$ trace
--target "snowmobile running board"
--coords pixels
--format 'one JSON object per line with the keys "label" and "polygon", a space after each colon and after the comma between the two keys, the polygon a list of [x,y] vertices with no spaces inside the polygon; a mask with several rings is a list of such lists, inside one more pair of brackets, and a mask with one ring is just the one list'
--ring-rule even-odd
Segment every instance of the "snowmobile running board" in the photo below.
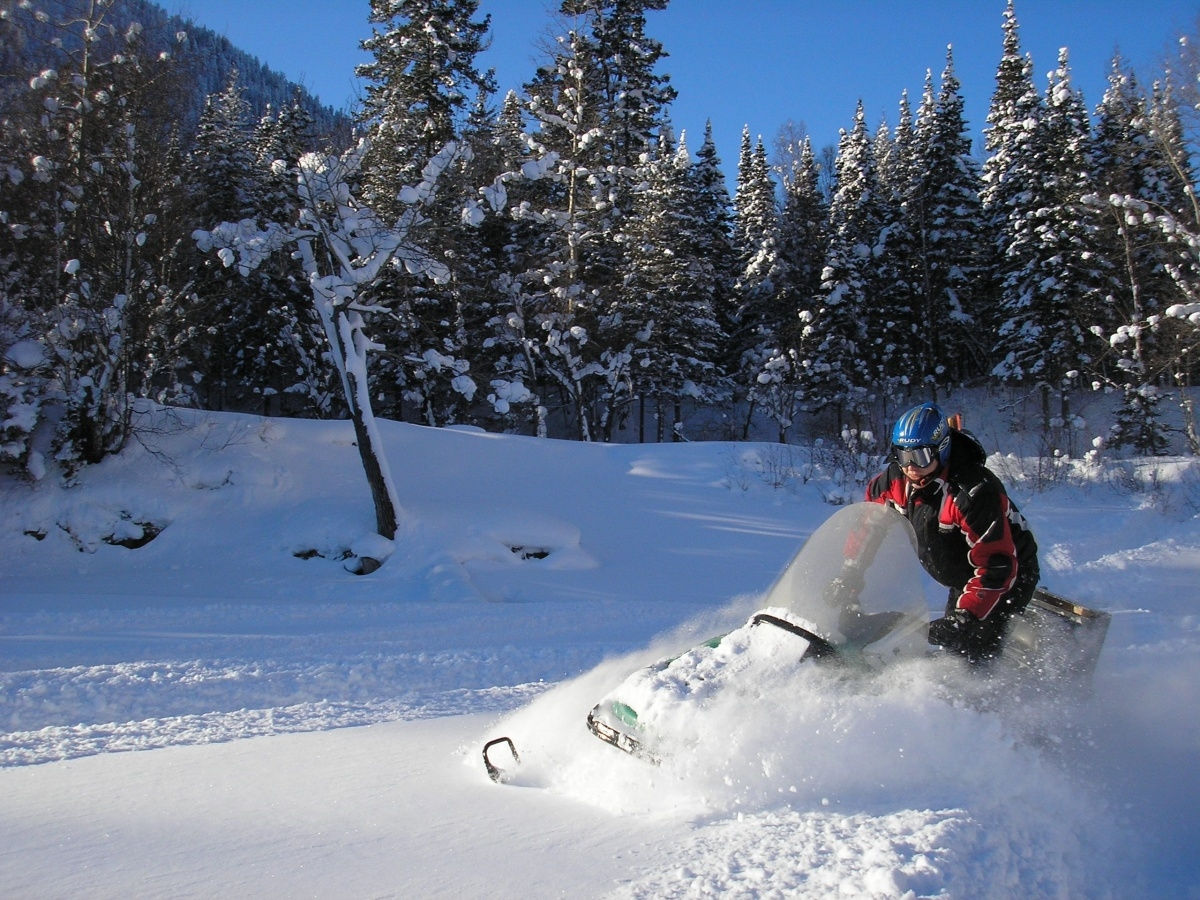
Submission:
{"label": "snowmobile running board", "polygon": [[520,757],[511,738],[507,737],[499,737],[485,743],[482,752],[485,768],[492,781],[501,783],[507,780],[506,770],[500,768],[492,762],[489,756],[489,749],[500,744],[507,744],[515,763],[520,764]]}

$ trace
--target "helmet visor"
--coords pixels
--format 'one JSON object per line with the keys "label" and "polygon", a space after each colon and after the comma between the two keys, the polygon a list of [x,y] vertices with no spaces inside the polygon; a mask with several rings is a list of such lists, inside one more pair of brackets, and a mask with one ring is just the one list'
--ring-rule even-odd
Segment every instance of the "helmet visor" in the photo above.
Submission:
{"label": "helmet visor", "polygon": [[921,469],[925,468],[938,458],[938,451],[936,447],[928,446],[920,446],[912,448],[893,447],[893,455],[896,461],[901,468],[912,466]]}

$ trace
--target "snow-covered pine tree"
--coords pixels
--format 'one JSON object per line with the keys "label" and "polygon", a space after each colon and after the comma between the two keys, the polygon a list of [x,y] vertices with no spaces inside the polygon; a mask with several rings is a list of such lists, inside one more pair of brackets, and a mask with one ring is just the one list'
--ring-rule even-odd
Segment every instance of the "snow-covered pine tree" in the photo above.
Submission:
{"label": "snow-covered pine tree", "polygon": [[[873,280],[879,287],[874,291],[873,314],[864,329],[869,352],[864,355],[871,365],[880,405],[877,412],[884,419],[892,418],[891,406],[908,403],[907,396],[914,389],[924,392],[928,367],[919,323],[922,309],[919,281],[919,203],[914,145],[915,136],[912,110],[906,91],[901,94],[896,128],[891,132],[884,121],[878,127],[872,146],[880,197],[879,205],[882,237]],[[931,94],[930,76],[926,74],[926,98]]]}
{"label": "snow-covered pine tree", "polygon": [[371,142],[363,162],[363,197],[386,219],[393,219],[405,208],[397,194],[402,186],[419,183],[424,166],[449,142],[457,138],[479,88],[495,89],[492,74],[476,69],[476,57],[483,50],[491,18],[475,21],[479,0],[370,0],[369,22],[379,27],[361,45],[374,59],[357,67],[357,75],[365,81],[364,94],[357,118]]}
{"label": "snow-covered pine tree", "polygon": [[1187,190],[1194,180],[1184,147],[1181,124],[1170,91],[1159,84],[1148,98],[1116,56],[1109,77],[1109,87],[1096,112],[1096,161],[1098,194],[1089,201],[1101,214],[1107,249],[1121,274],[1112,294],[1109,317],[1095,324],[1092,329],[1111,345],[1116,364],[1099,367],[1095,377],[1122,392],[1123,402],[1108,438],[1112,446],[1128,445],[1140,453],[1161,453],[1167,449],[1168,439],[1160,408],[1165,384],[1172,379],[1178,387],[1188,441],[1197,450],[1194,410],[1185,388],[1191,381],[1196,332],[1190,321],[1188,298],[1196,296],[1196,256],[1192,228],[1194,195]]}
{"label": "snow-covered pine tree", "polygon": [[936,101],[928,87],[918,116],[910,170],[916,177],[909,210],[916,240],[914,275],[919,299],[916,309],[915,330],[924,365],[919,371],[935,393],[983,372],[989,343],[976,316],[982,292],[981,248],[984,243],[978,167],[971,153],[971,141],[963,113],[964,105],[954,67],[952,51],[949,47]]}
{"label": "snow-covered pine tree", "polygon": [[[1042,397],[1043,430],[1050,438],[1052,429],[1059,429],[1070,453],[1074,427],[1069,405],[1071,387],[1080,374],[1090,366],[1100,346],[1085,325],[1097,316],[1096,304],[1113,289],[1112,273],[1100,250],[1098,214],[1081,201],[1093,191],[1089,119],[1081,97],[1071,83],[1066,48],[1060,52],[1058,66],[1050,75],[1041,117],[1021,151],[1028,171],[1036,174],[1008,221],[1006,257],[1009,263],[1001,287],[1000,303],[1006,317],[999,330],[997,355],[1004,355],[994,371],[1000,378],[1038,388]],[[1055,410],[1050,400],[1056,393],[1060,404]]]}
{"label": "snow-covered pine tree", "polygon": [[[159,357],[170,365],[172,378],[163,398],[175,403],[194,403],[205,408],[329,415],[336,397],[327,367],[321,360],[325,339],[312,311],[309,290],[288,251],[282,250],[244,279],[221,265],[216,259],[196,252],[193,244],[189,260],[193,273],[188,301],[156,312],[156,331],[163,336]],[[232,70],[224,91],[207,99],[184,175],[190,198],[191,222],[185,233],[222,221],[255,220],[266,223],[292,220],[298,206],[294,173],[297,160],[312,142],[311,117],[297,100],[277,113],[270,108],[255,127],[250,123],[238,73]]]}
{"label": "snow-covered pine tree", "polygon": [[[406,356],[402,359],[405,400],[430,425],[483,422],[490,415],[480,398],[481,379],[490,378],[496,359],[489,325],[497,312],[498,279],[509,271],[507,256],[515,226],[511,220],[483,214],[477,205],[479,186],[495,177],[497,172],[511,171],[495,111],[491,108],[492,91],[486,85],[478,90],[476,100],[461,127],[459,140],[465,151],[439,182],[440,203],[430,216],[443,222],[427,237],[439,241],[435,253],[452,265],[452,279],[444,284],[408,285],[404,293],[419,303],[403,305]],[[509,394],[509,407],[516,395]]]}
{"label": "snow-covered pine tree", "polygon": [[[813,326],[811,302],[819,295],[822,272],[829,243],[828,208],[820,183],[821,172],[812,149],[811,140],[806,136],[801,139],[799,149],[786,153],[791,165],[783,177],[783,205],[780,217],[780,247],[793,300],[789,317],[781,324],[779,350],[763,372],[777,385],[778,403],[787,402],[786,420],[792,420],[804,396],[802,382],[811,376],[810,366],[813,352],[819,344],[818,333]],[[784,428],[779,435],[781,440],[787,436]],[[783,394],[785,374],[787,388]],[[785,410],[780,407],[781,419]]]}
{"label": "snow-covered pine tree", "polygon": [[1129,218],[1124,208],[1107,200],[1114,195],[1140,199],[1157,206],[1168,200],[1163,189],[1172,179],[1159,155],[1151,131],[1147,99],[1118,55],[1114,57],[1105,94],[1096,110],[1095,156],[1097,195],[1092,206],[1102,211],[1100,222],[1105,251],[1119,273],[1107,303],[1097,311],[1100,315],[1090,328],[1112,344],[1115,360],[1100,359],[1092,377],[1121,391],[1123,400],[1107,439],[1113,447],[1128,445],[1141,453],[1153,454],[1165,451],[1167,441],[1160,408],[1159,365],[1162,358],[1152,321],[1157,321],[1174,291],[1167,269],[1170,254],[1179,255],[1155,230],[1141,228],[1138,217]]}
{"label": "snow-covered pine tree", "polygon": [[[532,130],[528,138],[535,157],[552,163],[549,175],[516,211],[519,216],[542,225],[542,251],[531,261],[533,268],[519,274],[513,304],[524,318],[515,329],[526,335],[539,332],[544,336],[537,347],[542,374],[550,379],[576,436],[589,441],[611,431],[614,412],[627,401],[628,357],[620,349],[621,228],[632,201],[634,176],[640,156],[652,149],[673,89],[653,70],[664,53],[660,43],[644,36],[645,11],[665,8],[665,0],[563,0],[562,13],[575,17],[572,29],[559,38],[556,54],[526,87]],[[537,392],[548,399],[550,389]]]}
{"label": "snow-covered pine tree", "polygon": [[[531,213],[535,202],[545,197],[544,186],[518,181],[507,186],[508,201],[514,212],[502,226],[506,235],[499,270],[491,287],[495,298],[495,312],[486,324],[487,332],[482,345],[482,365],[492,373],[488,400],[502,427],[531,432],[543,438],[548,434],[547,410],[541,393],[550,385],[543,371],[542,339],[538,330],[540,293],[536,285],[526,286],[552,226]],[[540,167],[526,133],[522,102],[516,92],[510,91],[503,101],[494,129],[495,149],[503,171],[514,172]]]}
{"label": "snow-covered pine tree", "polygon": [[734,248],[738,265],[734,291],[738,302],[731,337],[736,367],[732,373],[735,395],[745,399],[747,407],[743,436],[748,434],[754,415],[760,411],[771,419],[782,442],[794,419],[800,371],[794,352],[797,307],[787,263],[782,254],[779,207],[763,141],[760,136],[751,146],[749,129],[743,129],[735,199]]}
{"label": "snow-covered pine tree", "polygon": [[[864,403],[874,409],[879,400],[886,405],[910,376],[911,371],[898,367],[896,357],[901,352],[907,352],[911,346],[900,349],[906,342],[898,339],[897,321],[911,317],[912,305],[897,288],[897,274],[891,271],[888,251],[893,239],[898,239],[896,224],[901,221],[903,206],[887,184],[887,170],[904,165],[899,145],[884,116],[876,128],[869,148],[873,185],[869,207],[876,217],[877,236],[872,249],[873,262],[866,271],[867,278],[866,295],[872,314],[863,321],[862,361],[873,374],[866,379],[872,388]],[[897,315],[897,310],[903,307],[908,311],[905,315]],[[902,97],[901,112],[905,109]]]}
{"label": "snow-covered pine tree", "polygon": [[[178,383],[193,396],[173,397],[174,402],[193,402],[205,409],[222,410],[261,411],[261,404],[253,395],[254,374],[247,371],[246,349],[256,342],[245,331],[262,318],[265,304],[259,294],[259,276],[248,283],[220,265],[216,259],[194,254],[194,285],[184,327],[177,331],[170,351],[178,372]],[[265,199],[264,171],[257,165],[254,130],[236,68],[231,70],[223,91],[207,98],[184,174],[193,214],[192,229],[206,227],[215,222],[257,218]]]}
{"label": "snow-covered pine tree", "polygon": [[628,171],[637,166],[642,156],[656,151],[657,139],[670,105],[677,93],[670,83],[669,76],[657,70],[666,53],[662,44],[646,34],[646,12],[666,10],[669,0],[562,0],[561,8],[564,15],[580,17],[593,45],[601,116],[604,127],[596,137],[598,153],[608,160],[619,176],[614,182],[614,204],[626,211],[629,207],[634,186]]}
{"label": "snow-covered pine tree", "polygon": [[263,184],[257,174],[253,128],[237,70],[231,69],[223,92],[207,97],[195,137],[195,145],[189,160],[190,173],[197,185],[192,200],[199,220],[212,221],[214,216],[235,220],[254,217],[261,205]]}
{"label": "snow-covered pine tree", "polygon": [[[131,432],[131,402],[144,372],[143,342],[148,314],[164,293],[173,258],[170,237],[159,227],[179,201],[170,188],[179,160],[172,158],[172,90],[179,87],[170,54],[144,54],[142,30],[136,23],[120,31],[109,22],[111,3],[97,1],[82,16],[59,19],[34,4],[23,5],[21,13],[58,32],[55,66],[34,75],[6,105],[4,129],[9,164],[0,183],[0,207],[6,212],[5,245],[0,247],[8,305],[5,327],[5,372],[0,373],[0,403],[6,423],[3,456],[24,464],[35,478],[44,472],[42,452],[50,448],[68,472],[121,449]],[[53,434],[46,444],[33,445],[34,433],[44,423]],[[20,29],[23,16],[5,17],[5,28]]]}
{"label": "snow-covered pine tree", "polygon": [[703,402],[718,396],[717,352],[724,340],[713,311],[720,288],[720,276],[706,249],[711,235],[709,223],[702,220],[701,183],[695,178],[685,136],[673,151],[668,135],[662,135],[658,154],[645,160],[641,182],[627,228],[627,262],[622,301],[622,321],[631,358],[630,380],[639,415],[639,439],[645,439],[645,416],[651,410],[656,420],[655,439],[662,442],[669,414],[672,436],[676,441],[683,436],[683,402]]}
{"label": "snow-covered pine tree", "polygon": [[[0,372],[0,460],[36,479],[45,474],[43,449],[34,447],[34,433],[47,421],[44,416],[54,365],[43,337],[43,318],[63,291],[65,261],[57,238],[64,214],[61,178],[67,151],[41,123],[42,117],[55,121],[45,102],[57,103],[56,93],[45,89],[59,77],[56,69],[41,72],[17,87],[4,78],[4,94],[0,108],[0,219],[5,225],[0,231]],[[23,71],[27,44],[35,39],[19,16],[0,15],[0,53],[5,73]],[[41,10],[27,10],[30,23]]]}
{"label": "snow-covered pine tree", "polygon": [[[325,359],[328,345],[304,275],[286,249],[258,269],[261,315],[246,323],[246,349],[234,374],[242,375],[252,394],[261,399],[263,411],[324,417],[345,413],[334,372]],[[294,172],[302,155],[312,146],[313,117],[297,99],[277,112],[269,111],[260,121],[255,135],[256,168],[262,181],[258,218],[267,222],[294,221],[300,204]]]}
{"label": "snow-covered pine tree", "polygon": [[812,148],[811,140],[806,136],[802,139],[798,152],[789,155],[793,160],[790,170],[783,177],[783,206],[780,218],[780,248],[786,262],[793,290],[797,298],[814,297],[818,291],[828,242],[828,205],[820,189],[820,170]]}
{"label": "snow-covered pine tree", "polygon": [[1168,183],[1169,209],[1176,210],[1161,223],[1161,229],[1171,243],[1183,250],[1179,262],[1168,265],[1168,271],[1183,302],[1168,307],[1171,337],[1172,376],[1179,393],[1179,403],[1183,416],[1183,429],[1192,452],[1200,456],[1200,429],[1195,412],[1195,402],[1189,389],[1200,375],[1200,318],[1194,304],[1200,296],[1200,255],[1197,251],[1197,237],[1200,233],[1200,199],[1196,194],[1197,175],[1190,149],[1196,146],[1200,107],[1200,59],[1194,35],[1179,40],[1179,62],[1175,68],[1169,67],[1167,81],[1154,86],[1150,114],[1156,145],[1174,176]]}
{"label": "snow-covered pine tree", "polygon": [[[367,82],[358,119],[369,141],[362,169],[364,199],[386,221],[393,221],[406,207],[398,193],[404,186],[419,183],[423,169],[449,142],[459,140],[478,92],[494,92],[493,73],[479,71],[475,60],[484,47],[491,17],[476,20],[479,0],[371,0],[370,22],[379,26],[361,46],[374,57],[356,70]],[[382,413],[401,419],[409,409],[426,424],[443,424],[461,413],[461,404],[474,395],[457,286],[414,279],[392,265],[384,270],[369,291],[390,309],[390,332],[378,334],[390,349],[371,374]],[[414,223],[412,239],[443,260],[457,256],[461,221],[459,204],[445,203],[426,209],[423,221]]]}
{"label": "snow-covered pine tree", "polygon": [[[497,355],[490,324],[502,306],[497,287],[501,277],[509,272],[508,257],[516,225],[509,217],[493,216],[474,217],[461,215],[448,229],[449,244],[453,247],[453,279],[444,287],[453,303],[454,327],[443,336],[443,353],[447,360],[469,361],[469,366],[453,376],[427,381],[429,400],[440,423],[487,423],[495,409],[494,402],[489,410],[480,403],[479,390],[495,378]],[[481,88],[462,130],[462,141],[470,151],[460,164],[448,172],[440,191],[450,205],[463,210],[477,195],[478,187],[499,173],[519,170],[506,143],[508,136],[501,130],[496,110],[492,106],[492,92]],[[492,393],[505,390],[505,385],[491,384]]]}
{"label": "snow-covered pine tree", "polygon": [[1115,346],[1133,339],[1144,329],[1164,326],[1172,329],[1173,354],[1172,359],[1173,376],[1180,389],[1180,407],[1183,412],[1184,430],[1189,448],[1194,455],[1200,455],[1200,432],[1197,428],[1194,404],[1187,389],[1193,376],[1192,362],[1200,351],[1200,283],[1190,273],[1200,262],[1200,230],[1194,223],[1155,209],[1143,201],[1120,195],[1112,195],[1108,200],[1109,205],[1123,212],[1129,225],[1141,224],[1161,234],[1168,243],[1184,249],[1190,258],[1187,266],[1173,266],[1169,268],[1179,300],[1167,307],[1161,320],[1153,316],[1131,326],[1119,327],[1109,340]]}
{"label": "snow-covered pine tree", "polygon": [[605,379],[601,356],[605,348],[598,340],[604,299],[612,289],[617,249],[612,242],[620,212],[614,206],[616,175],[595,152],[602,129],[594,47],[584,35],[572,32],[559,38],[558,54],[526,86],[531,129],[527,136],[534,156],[551,162],[550,177],[537,183],[531,196],[513,211],[524,221],[538,227],[539,249],[527,259],[530,267],[517,275],[518,288],[512,295],[512,314],[522,318],[514,327],[523,335],[539,335],[536,343],[529,345],[538,357],[540,373],[549,383],[537,390],[549,406],[552,398],[576,438],[591,441],[596,435],[595,405]]}
{"label": "snow-covered pine tree", "polygon": [[[875,325],[869,333],[874,349],[870,355],[876,368],[875,378],[881,403],[878,410],[882,419],[891,420],[893,406],[909,404],[909,395],[914,391],[923,396],[929,396],[930,359],[926,354],[924,328],[930,327],[922,317],[924,313],[921,284],[921,222],[924,212],[919,187],[920,175],[912,108],[906,90],[900,100],[896,127],[891,135],[881,124],[873,146],[881,194],[882,226],[885,236],[877,267],[877,276],[880,287],[875,305]],[[933,107],[932,74],[927,72],[921,110]]]}
{"label": "snow-covered pine tree", "polygon": [[736,359],[731,357],[729,336],[734,317],[736,300],[734,290],[737,263],[733,240],[733,207],[720,157],[715,144],[711,122],[707,122],[701,147],[696,153],[691,172],[695,188],[695,217],[699,228],[697,252],[705,255],[714,268],[714,284],[713,307],[718,326],[725,337],[723,346],[719,348],[717,362],[724,391],[729,387],[726,377],[735,367]]}
{"label": "snow-covered pine tree", "polygon": [[[1026,200],[1036,188],[1039,176],[1028,148],[1044,112],[1041,96],[1033,85],[1031,60],[1021,52],[1018,23],[1012,0],[1008,1],[1004,14],[1003,29],[1003,50],[984,131],[986,156],[983,166],[981,198],[986,239],[984,267],[990,276],[988,296],[984,304],[988,312],[985,331],[994,338],[1010,317],[1001,301],[1004,282],[1024,264],[1009,255],[1014,232],[1021,227],[1026,208]],[[993,362],[1003,359],[1007,352],[1005,348],[993,346]]]}
{"label": "snow-covered pine tree", "polygon": [[822,282],[817,296],[803,314],[805,325],[813,329],[814,341],[804,362],[807,373],[804,383],[805,402],[813,412],[833,409],[839,434],[850,423],[861,425],[872,393],[877,365],[868,342],[867,322],[877,316],[876,303],[884,287],[877,282],[877,263],[881,253],[885,225],[871,139],[867,131],[862,101],[857,106],[854,129],[842,132],[836,160],[836,188],[830,204],[830,242],[822,273]]}

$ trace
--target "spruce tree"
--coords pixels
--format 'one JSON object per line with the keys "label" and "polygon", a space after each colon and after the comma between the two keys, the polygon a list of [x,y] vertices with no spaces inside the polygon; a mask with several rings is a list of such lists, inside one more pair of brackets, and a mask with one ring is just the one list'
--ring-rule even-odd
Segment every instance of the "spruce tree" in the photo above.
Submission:
{"label": "spruce tree", "polygon": [[[928,352],[922,278],[924,199],[920,193],[921,163],[912,108],[906,92],[901,95],[896,128],[890,137],[882,127],[877,135],[874,148],[881,194],[882,226],[885,235],[878,261],[878,282],[881,287],[874,302],[874,325],[867,334],[874,347],[870,355],[882,405],[880,412],[886,418],[892,418],[891,404],[908,404],[907,397],[915,391],[927,397],[932,369]],[[923,98],[918,115],[923,119],[933,106],[932,74],[927,71]]]}
{"label": "spruce tree", "polygon": [[559,38],[557,53],[526,87],[532,131],[528,138],[537,158],[551,162],[551,177],[541,181],[517,214],[543,226],[542,251],[529,269],[518,276],[521,287],[517,300],[523,313],[522,333],[545,335],[538,347],[542,373],[552,380],[577,437],[590,441],[611,432],[618,409],[628,401],[628,358],[622,349],[622,312],[619,305],[624,221],[631,211],[635,172],[641,155],[652,151],[673,91],[654,69],[664,53],[659,43],[644,37],[645,11],[664,8],[666,0],[565,0],[562,13],[576,17],[575,28]]}
{"label": "spruce tree", "polygon": [[707,122],[701,148],[697,151],[691,174],[695,189],[695,215],[699,229],[697,252],[704,255],[713,267],[714,286],[713,309],[717,324],[726,338],[718,353],[718,367],[724,376],[734,370],[734,360],[729,352],[731,327],[734,319],[736,299],[734,289],[737,262],[733,240],[734,213],[725,175],[713,136],[711,122]]}
{"label": "spruce tree", "polygon": [[[601,114],[593,43],[584,35],[574,32],[560,38],[560,49],[553,62],[541,68],[527,89],[536,157],[552,161],[554,177],[537,183],[538,192],[516,214],[544,227],[540,252],[529,260],[531,268],[519,276],[526,295],[518,304],[524,317],[520,331],[544,336],[536,347],[543,374],[553,381],[554,392],[561,398],[559,406],[578,439],[591,440],[597,435],[596,405],[603,392],[601,326],[605,296],[611,296],[618,250],[611,240],[620,211],[610,202],[615,193],[615,174],[594,151],[593,139],[600,133]],[[549,399],[551,387],[540,392]]]}
{"label": "spruce tree", "polygon": [[[505,237],[498,270],[491,286],[495,300],[493,314],[485,324],[483,363],[491,374],[489,398],[496,424],[505,429],[530,432],[543,437],[548,434],[544,393],[548,386],[544,369],[538,311],[541,294],[535,279],[536,263],[552,227],[533,212],[533,203],[544,196],[544,185],[536,181],[514,180],[506,186],[507,199],[513,212],[502,224]],[[518,172],[539,167],[526,132],[522,102],[515,92],[509,91],[503,102],[492,133],[502,172]]]}
{"label": "spruce tree", "polygon": [[[780,246],[786,269],[794,306],[782,324],[779,351],[770,370],[771,377],[781,379],[786,372],[791,392],[789,399],[800,405],[805,397],[804,381],[814,376],[811,364],[820,341],[813,314],[814,302],[819,295],[823,269],[829,244],[828,207],[820,186],[821,173],[809,137],[802,140],[798,153],[788,155],[793,160],[791,171],[784,178],[783,191],[784,197],[780,223]],[[793,418],[797,410],[793,408],[789,414]]]}
{"label": "spruce tree", "polygon": [[1167,268],[1174,285],[1174,295],[1179,301],[1168,308],[1171,369],[1183,418],[1183,429],[1192,452],[1200,456],[1200,431],[1190,390],[1200,373],[1200,309],[1195,306],[1200,297],[1200,203],[1195,192],[1196,172],[1188,147],[1193,146],[1194,133],[1185,128],[1185,115],[1195,122],[1195,105],[1188,102],[1195,98],[1200,77],[1200,63],[1193,40],[1180,40],[1181,65],[1191,65],[1180,73],[1170,73],[1166,83],[1155,86],[1151,102],[1150,119],[1160,158],[1173,177],[1164,180],[1163,188],[1167,196],[1166,207],[1171,212],[1162,220],[1160,230],[1178,254]]}
{"label": "spruce tree", "polygon": [[[185,316],[186,326],[169,352],[176,361],[180,383],[193,397],[176,397],[176,402],[193,402],[210,410],[232,409],[258,412],[262,408],[252,401],[252,388],[242,380],[246,374],[244,353],[252,341],[244,332],[247,325],[260,317],[262,310],[255,295],[258,284],[250,285],[218,261],[191,248],[192,265],[195,269],[194,287]],[[222,91],[207,98],[187,165],[186,182],[196,229],[210,228],[220,222],[257,218],[265,199],[266,186],[256,159],[255,137],[237,70],[232,69]]]}
{"label": "spruce tree", "polygon": [[735,333],[736,356],[741,359],[764,341],[773,342],[780,320],[774,301],[776,289],[781,286],[780,223],[774,183],[761,136],[751,145],[749,130],[743,131],[734,204],[735,213],[734,250],[737,260]]}
{"label": "spruce tree", "polygon": [[744,435],[748,433],[754,414],[760,411],[774,422],[779,439],[783,441],[794,417],[800,371],[793,350],[797,305],[787,264],[782,254],[780,219],[774,183],[761,136],[751,146],[748,128],[743,132],[735,207],[735,250],[738,262],[738,275],[734,288],[738,303],[731,343],[736,354],[733,377],[736,391],[747,401]]}
{"label": "spruce tree", "polygon": [[[475,20],[479,0],[371,0],[370,22],[379,26],[362,45],[374,58],[356,70],[367,82],[359,119],[369,141],[363,164],[364,200],[386,221],[394,221],[410,208],[402,193],[423,180],[423,171],[449,143],[459,141],[477,93],[494,91],[493,74],[477,70],[476,58],[483,48],[491,19]],[[371,375],[381,414],[401,418],[407,415],[434,426],[456,418],[456,410],[475,393],[463,336],[461,300],[456,283],[438,284],[416,278],[394,265],[385,270],[370,291],[375,303],[390,310],[389,331],[378,336],[390,348]],[[428,207],[424,219],[412,229],[413,239],[442,259],[456,258],[461,249],[455,245],[462,236],[458,202],[445,202]],[[452,177],[441,182],[439,189],[453,193]]]}
{"label": "spruce tree", "polygon": [[[1004,284],[1024,263],[1009,252],[1015,233],[1022,228],[1028,198],[1037,188],[1040,175],[1033,163],[1028,147],[1044,114],[1042,99],[1032,83],[1032,61],[1021,53],[1018,23],[1012,1],[1008,1],[1004,16],[1003,54],[998,67],[985,130],[985,158],[982,175],[983,186],[980,196],[983,211],[985,235],[985,271],[991,274],[987,287],[989,293],[983,305],[987,308],[986,333],[994,337],[1010,318]],[[992,349],[992,363],[1005,358],[1008,346],[997,343]]]}
{"label": "spruce tree", "polygon": [[914,195],[911,201],[918,251],[914,273],[920,299],[915,325],[924,363],[921,373],[937,392],[981,373],[988,344],[977,314],[980,303],[982,226],[979,172],[971,153],[971,141],[963,114],[963,100],[953,64],[952,51],[948,50],[936,102],[923,101],[914,141]]}
{"label": "spruce tree", "polygon": [[357,67],[357,74],[366,81],[363,101],[358,117],[372,143],[364,159],[364,197],[386,218],[395,218],[403,209],[397,194],[402,187],[419,183],[423,167],[449,142],[458,138],[469,107],[479,89],[495,89],[491,72],[479,73],[475,60],[484,47],[491,17],[476,21],[479,0],[370,0],[370,23],[379,26],[361,45],[374,59]]}
{"label": "spruce tree", "polygon": [[[1098,215],[1081,201],[1092,192],[1090,125],[1081,97],[1071,84],[1066,50],[1061,51],[1058,68],[1051,73],[1042,114],[1030,139],[1022,149],[1028,172],[1036,174],[1008,222],[1006,254],[1010,264],[1005,273],[1000,301],[1006,317],[998,332],[1003,358],[994,371],[1004,379],[1037,387],[1042,395],[1043,429],[1062,428],[1070,450],[1072,416],[1068,407],[1072,381],[1090,365],[1098,348],[1086,324],[1095,318],[1097,300],[1112,288],[1111,274],[1101,254]],[[1057,393],[1059,409],[1052,408],[1051,397]]]}
{"label": "spruce tree", "polygon": [[[280,251],[266,264],[259,267],[256,291],[260,298],[260,313],[246,324],[246,352],[238,369],[251,395],[261,400],[263,412],[326,417],[344,413],[332,369],[324,359],[327,344],[320,322],[313,309],[309,285],[289,252]],[[270,111],[260,120],[255,137],[255,164],[261,178],[261,200],[258,215],[262,221],[284,223],[294,221],[300,203],[296,188],[296,170],[299,160],[312,144],[313,116],[296,100],[276,112]]]}
{"label": "spruce tree", "polygon": [[180,202],[172,184],[179,162],[174,156],[175,62],[169,53],[148,53],[139,24],[119,31],[112,23],[109,3],[96,3],[75,19],[64,20],[34,4],[22,4],[4,26],[17,29],[36,20],[57,32],[55,65],[25,82],[20,94],[6,102],[4,128],[8,166],[0,202],[6,223],[0,257],[9,309],[1,326],[6,371],[0,374],[0,410],[5,416],[4,457],[22,463],[35,478],[46,472],[44,462],[29,444],[31,433],[43,424],[52,435],[52,451],[68,472],[121,450],[132,431],[132,396],[142,390],[147,361],[144,337],[153,307],[171,293],[172,268],[177,258],[177,236],[164,229]]}
{"label": "spruce tree", "polygon": [[[1091,329],[1109,341],[1112,356],[1096,368],[1095,379],[1120,391],[1123,399],[1108,437],[1113,447],[1128,446],[1143,454],[1163,453],[1168,446],[1167,427],[1161,412],[1162,390],[1168,376],[1180,371],[1175,355],[1178,329],[1172,318],[1162,315],[1179,297],[1173,273],[1185,270],[1191,263],[1185,248],[1166,239],[1159,229],[1146,227],[1143,216],[1131,214],[1130,203],[1179,217],[1188,203],[1179,186],[1177,163],[1159,134],[1173,134],[1169,120],[1143,92],[1118,55],[1113,61],[1105,94],[1096,111],[1095,157],[1097,192],[1093,205],[1100,213],[1105,250],[1119,274],[1106,304]],[[1155,120],[1167,126],[1160,132]],[[1114,204],[1109,198],[1122,198]]]}
{"label": "spruce tree", "polygon": [[646,12],[666,10],[669,0],[562,0],[562,13],[583,18],[589,32],[596,65],[596,87],[604,126],[597,138],[611,164],[618,167],[633,167],[642,155],[655,149],[656,139],[668,108],[676,95],[668,76],[657,71],[666,54],[662,44],[646,35]]}
{"label": "spruce tree", "polygon": [[806,402],[813,411],[833,409],[838,433],[851,420],[861,420],[871,397],[878,350],[869,345],[867,327],[876,312],[873,302],[878,296],[876,263],[881,253],[884,223],[874,159],[862,102],[858,104],[853,131],[841,133],[836,164],[836,187],[830,206],[830,240],[818,295],[803,317],[814,332],[813,346],[805,361],[808,374],[804,384]]}
{"label": "spruce tree", "polygon": [[820,190],[820,171],[812,149],[811,140],[805,136],[796,155],[790,172],[783,178],[783,206],[780,219],[781,251],[787,265],[793,290],[798,298],[812,297],[818,292],[828,237],[828,206]]}
{"label": "spruce tree", "polygon": [[644,436],[646,409],[653,409],[657,424],[655,438],[661,442],[669,414],[673,439],[682,437],[684,401],[703,401],[717,396],[717,352],[724,339],[715,318],[715,304],[720,288],[720,278],[707,248],[709,228],[700,215],[700,184],[694,177],[685,138],[675,150],[666,136],[660,138],[660,152],[643,166],[642,188],[637,192],[628,230],[628,250],[622,315],[631,362],[630,378],[634,396],[639,400],[639,436]]}

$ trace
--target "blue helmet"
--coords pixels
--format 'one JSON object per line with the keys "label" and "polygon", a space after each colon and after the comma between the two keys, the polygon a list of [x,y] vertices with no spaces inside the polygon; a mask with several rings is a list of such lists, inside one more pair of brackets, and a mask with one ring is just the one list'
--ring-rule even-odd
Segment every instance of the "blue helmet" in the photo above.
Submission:
{"label": "blue helmet", "polygon": [[[909,410],[899,417],[892,431],[891,442],[894,454],[902,465],[910,455],[899,451],[912,451],[918,448],[930,448],[936,450],[937,455],[943,465],[947,462],[950,453],[951,429],[946,417],[935,403],[926,402]],[[931,454],[925,464],[932,460]]]}

